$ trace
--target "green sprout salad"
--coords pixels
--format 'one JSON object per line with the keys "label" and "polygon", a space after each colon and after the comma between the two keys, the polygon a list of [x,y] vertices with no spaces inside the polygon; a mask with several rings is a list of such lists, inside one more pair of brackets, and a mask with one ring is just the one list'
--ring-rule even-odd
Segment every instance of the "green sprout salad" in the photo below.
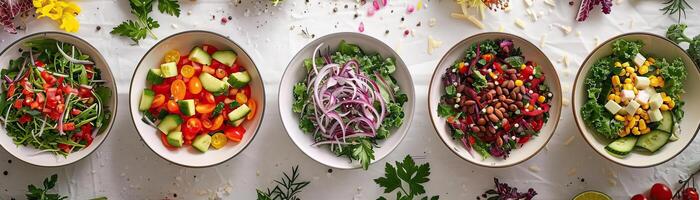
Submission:
{"label": "green sprout salad", "polygon": [[[341,41],[336,52],[319,53],[322,44],[317,47],[312,57],[303,62],[308,76],[293,87],[293,94],[295,99],[292,110],[300,116],[299,128],[306,133],[312,134],[315,142],[314,146],[328,146],[336,155],[359,161],[364,169],[367,169],[370,163],[374,158],[374,148],[379,140],[387,139],[391,130],[399,127],[403,124],[404,116],[403,104],[408,101],[408,97],[399,87],[396,80],[392,75],[396,70],[394,58],[384,58],[378,54],[367,54],[359,46]],[[318,51],[320,56],[315,56]]]}
{"label": "green sprout salad", "polygon": [[683,85],[687,75],[686,67],[680,58],[669,60],[662,58],[656,58],[652,55],[642,52],[643,42],[620,39],[613,42],[612,47],[612,54],[602,58],[593,65],[584,81],[587,97],[586,101],[581,110],[581,114],[585,123],[599,135],[614,141],[605,147],[606,151],[615,156],[623,157],[629,154],[636,146],[653,153],[662,147],[667,143],[678,139],[679,123],[685,113],[682,109],[684,102],[681,97],[684,92]]}
{"label": "green sprout salad", "polygon": [[100,70],[96,68],[88,55],[84,54],[73,45],[50,39],[37,39],[24,43],[25,48],[20,50],[21,56],[11,61],[0,73],[4,80],[1,85],[3,98],[0,98],[1,123],[15,144],[34,147],[42,152],[49,152],[66,156],[72,152],[83,149],[91,145],[93,138],[107,128],[111,115],[106,105],[112,94],[110,89],[104,86],[105,82],[102,78]]}

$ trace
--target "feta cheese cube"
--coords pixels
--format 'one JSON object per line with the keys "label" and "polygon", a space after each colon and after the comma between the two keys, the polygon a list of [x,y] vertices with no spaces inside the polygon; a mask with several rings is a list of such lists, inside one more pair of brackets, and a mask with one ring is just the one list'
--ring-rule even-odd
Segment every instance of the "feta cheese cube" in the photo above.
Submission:
{"label": "feta cheese cube", "polygon": [[663,99],[661,95],[662,94],[657,93],[651,96],[650,97],[648,102],[649,102],[650,109],[659,109],[662,104],[663,104]]}
{"label": "feta cheese cube", "polygon": [[633,100],[635,98],[635,94],[633,90],[622,90],[622,100],[625,101]]}
{"label": "feta cheese cube", "polygon": [[649,87],[645,89],[644,89],[649,95],[651,97],[655,96],[657,93],[655,89],[650,87]]}
{"label": "feta cheese cube", "polygon": [[623,108],[613,100],[609,100],[605,105],[605,107],[610,113],[615,114],[620,110]]}
{"label": "feta cheese cube", "polygon": [[630,101],[628,105],[624,108],[626,113],[629,115],[634,115],[636,111],[640,106],[640,104],[635,101]]}
{"label": "feta cheese cube", "polygon": [[650,97],[646,90],[640,90],[637,95],[635,100],[640,104],[647,104]]}
{"label": "feta cheese cube", "polygon": [[663,118],[663,116],[660,110],[658,109],[650,109],[652,110],[648,111],[648,114],[651,122],[657,122],[662,120]]}
{"label": "feta cheese cube", "polygon": [[646,60],[646,58],[642,55],[639,53],[637,53],[635,57],[634,56],[633,61],[638,67],[643,65]]}
{"label": "feta cheese cube", "polygon": [[650,84],[650,79],[647,77],[639,76],[635,79],[637,79],[635,87],[638,89],[647,89]]}

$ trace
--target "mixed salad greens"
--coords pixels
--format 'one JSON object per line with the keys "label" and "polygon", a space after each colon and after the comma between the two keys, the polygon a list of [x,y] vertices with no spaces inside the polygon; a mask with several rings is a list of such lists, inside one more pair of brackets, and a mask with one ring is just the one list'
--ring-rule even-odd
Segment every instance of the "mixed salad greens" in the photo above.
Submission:
{"label": "mixed salad greens", "polygon": [[142,120],[157,129],[164,146],[173,149],[191,145],[195,149],[203,153],[208,151],[212,147],[216,149],[224,148],[229,141],[237,143],[241,141],[246,131],[242,124],[246,121],[252,120],[257,112],[257,102],[251,97],[250,76],[244,67],[238,64],[236,52],[229,50],[219,50],[211,45],[206,44],[194,47],[187,55],[181,55],[179,51],[173,50],[166,53],[160,66],[149,70],[146,79],[149,86],[143,90],[139,105],[139,111],[144,113]]}
{"label": "mixed salad greens", "polygon": [[2,114],[0,119],[8,134],[17,145],[32,146],[44,152],[51,152],[65,156],[74,151],[78,151],[90,145],[96,135],[104,131],[107,127],[111,116],[107,106],[112,94],[110,89],[102,85],[106,82],[101,77],[101,73],[88,56],[72,45],[51,39],[35,39],[24,44],[27,48],[21,50],[21,57],[11,60],[7,68],[3,69],[0,73],[4,80],[2,84],[3,98],[0,98],[0,110]]}
{"label": "mixed salad greens", "polygon": [[[374,158],[374,148],[379,140],[387,138],[390,134],[390,130],[402,126],[404,117],[403,104],[408,101],[408,97],[399,87],[396,80],[392,75],[397,69],[393,58],[384,58],[378,54],[367,54],[359,46],[341,41],[336,52],[324,54],[318,52],[323,44],[317,47],[312,58],[304,60],[304,66],[308,74],[306,78],[296,84],[293,88],[294,100],[292,111],[300,115],[299,127],[303,132],[312,134],[315,141],[315,146],[328,145],[335,154],[359,161],[364,169],[368,168],[369,164]],[[316,57],[316,52],[320,53],[321,57]]]}
{"label": "mixed salad greens", "polygon": [[550,103],[553,96],[545,82],[545,76],[540,66],[536,63],[526,60],[520,49],[515,47],[512,40],[497,39],[499,40],[486,40],[473,44],[466,51],[465,56],[455,62],[453,66],[447,69],[442,78],[444,93],[438,106],[438,116],[446,118],[454,139],[460,140],[470,153],[473,148],[484,158],[492,156],[506,159],[512,149],[516,149],[528,142],[532,137],[537,136],[540,130],[549,118]]}
{"label": "mixed salad greens", "polygon": [[652,153],[664,146],[667,142],[676,140],[679,132],[679,123],[685,112],[681,109],[684,104],[681,97],[684,92],[683,83],[686,78],[686,68],[680,58],[670,60],[655,58],[651,55],[644,55],[641,51],[644,43],[640,41],[631,41],[620,39],[613,42],[612,47],[612,54],[602,58],[593,65],[584,81],[587,97],[586,102],[581,109],[581,114],[586,124],[598,134],[606,138],[616,140],[604,148],[611,154],[622,157],[629,154],[635,146],[645,149]]}

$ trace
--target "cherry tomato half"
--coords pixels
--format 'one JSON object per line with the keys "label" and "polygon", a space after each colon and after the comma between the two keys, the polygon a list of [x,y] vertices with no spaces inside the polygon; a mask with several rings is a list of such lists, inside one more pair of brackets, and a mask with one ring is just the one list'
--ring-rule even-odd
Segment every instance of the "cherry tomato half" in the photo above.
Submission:
{"label": "cherry tomato half", "polygon": [[183,77],[188,78],[190,78],[194,76],[195,72],[195,68],[193,66],[189,65],[185,65],[180,69],[180,73]]}
{"label": "cherry tomato half", "polygon": [[157,94],[154,98],[153,102],[152,100],[151,108],[156,108],[162,106],[165,102],[165,95],[161,94]]}
{"label": "cherry tomato half", "polygon": [[201,82],[199,78],[197,77],[192,77],[188,83],[188,91],[193,94],[198,94],[202,91],[203,87]]}
{"label": "cherry tomato half", "polygon": [[192,140],[203,130],[202,127],[202,123],[200,119],[196,118],[189,118],[186,122],[182,128],[183,135],[185,140]]}
{"label": "cherry tomato half", "polygon": [[642,194],[637,194],[633,196],[630,200],[649,200]]}
{"label": "cherry tomato half", "polygon": [[250,111],[247,115],[246,118],[247,120],[251,120],[254,117],[257,110],[257,106],[256,101],[255,101],[252,99],[250,99],[247,104],[250,109]]}
{"label": "cherry tomato half", "polygon": [[171,50],[167,52],[166,53],[163,59],[164,64],[165,63],[174,62],[178,62],[180,59],[180,52],[176,50]]}
{"label": "cherry tomato half", "polygon": [[240,142],[242,139],[246,131],[245,128],[238,126],[240,127],[227,127],[224,129],[224,133],[228,139],[234,142]]}
{"label": "cherry tomato half", "polygon": [[216,104],[209,104],[199,103],[201,104],[197,104],[195,107],[196,112],[200,114],[207,114],[212,113],[216,106]]}
{"label": "cherry tomato half", "polygon": [[223,147],[227,144],[228,140],[226,136],[222,133],[219,132],[219,133],[214,134],[211,139],[211,146],[215,148],[215,149],[219,149]]}
{"label": "cherry tomato half", "polygon": [[223,115],[221,114],[222,115],[218,115],[214,120],[211,127],[210,126],[209,130],[216,130],[222,127],[224,119]]}
{"label": "cherry tomato half", "polygon": [[186,86],[184,81],[179,79],[172,82],[170,90],[172,95],[175,100],[182,100],[185,98],[186,92]]}
{"label": "cherry tomato half", "polygon": [[176,104],[175,100],[169,100],[167,103],[166,107],[167,107],[168,112],[173,113],[180,113],[179,107],[177,103]]}
{"label": "cherry tomato half", "polygon": [[207,52],[207,53],[211,55],[212,54],[219,50],[217,48],[213,46],[208,44],[204,44],[203,46],[202,44],[202,49]]}

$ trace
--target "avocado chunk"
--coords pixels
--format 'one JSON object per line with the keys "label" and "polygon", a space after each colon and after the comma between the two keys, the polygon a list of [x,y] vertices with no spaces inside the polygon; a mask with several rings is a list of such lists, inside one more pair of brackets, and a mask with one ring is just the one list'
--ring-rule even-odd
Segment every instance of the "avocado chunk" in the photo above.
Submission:
{"label": "avocado chunk", "polygon": [[164,133],[168,133],[176,129],[179,125],[183,123],[183,122],[182,118],[178,115],[172,114],[165,116],[158,125],[157,127],[160,131]]}
{"label": "avocado chunk", "polygon": [[165,63],[160,66],[162,77],[167,78],[174,77],[178,75],[178,73],[177,64],[174,62],[168,62],[170,63]]}
{"label": "avocado chunk", "polygon": [[203,153],[207,151],[208,151],[209,147],[211,143],[211,136],[207,134],[202,134],[198,136],[197,136],[192,143],[192,146],[196,149]]}
{"label": "avocado chunk", "polygon": [[172,146],[177,147],[181,147],[184,142],[182,132],[176,131],[175,131],[168,134],[167,135],[167,142]]}
{"label": "avocado chunk", "polygon": [[204,89],[214,94],[220,94],[224,92],[225,92],[228,87],[228,84],[224,81],[220,80],[217,78],[208,73],[201,73],[199,77],[200,80]]}
{"label": "avocado chunk", "polygon": [[230,67],[234,64],[237,58],[237,56],[235,52],[228,50],[219,50],[221,51],[216,51],[216,52],[212,54],[212,58],[221,63]]}
{"label": "avocado chunk", "polygon": [[141,97],[139,105],[139,111],[145,111],[149,109],[153,101],[155,93],[152,90],[148,89],[144,89],[144,90]]}
{"label": "avocado chunk", "polygon": [[248,84],[251,80],[250,76],[249,75],[246,71],[241,71],[243,72],[239,72],[231,73],[228,80],[228,83],[232,86],[236,88],[240,88],[243,87]]}
{"label": "avocado chunk", "polygon": [[181,113],[187,116],[192,116],[196,114],[195,111],[195,103],[193,99],[189,99],[185,100],[180,100],[177,102]]}
{"label": "avocado chunk", "polygon": [[197,47],[193,48],[189,55],[189,60],[205,65],[211,65],[211,61],[212,57],[205,51],[200,47]]}
{"label": "avocado chunk", "polygon": [[162,70],[158,68],[152,68],[154,69],[150,69],[147,75],[146,79],[148,83],[153,84],[160,84],[162,83],[164,79],[163,80]]}
{"label": "avocado chunk", "polygon": [[245,104],[243,104],[229,113],[228,116],[229,120],[234,122],[240,119],[242,119],[246,117],[246,115],[252,110]]}

